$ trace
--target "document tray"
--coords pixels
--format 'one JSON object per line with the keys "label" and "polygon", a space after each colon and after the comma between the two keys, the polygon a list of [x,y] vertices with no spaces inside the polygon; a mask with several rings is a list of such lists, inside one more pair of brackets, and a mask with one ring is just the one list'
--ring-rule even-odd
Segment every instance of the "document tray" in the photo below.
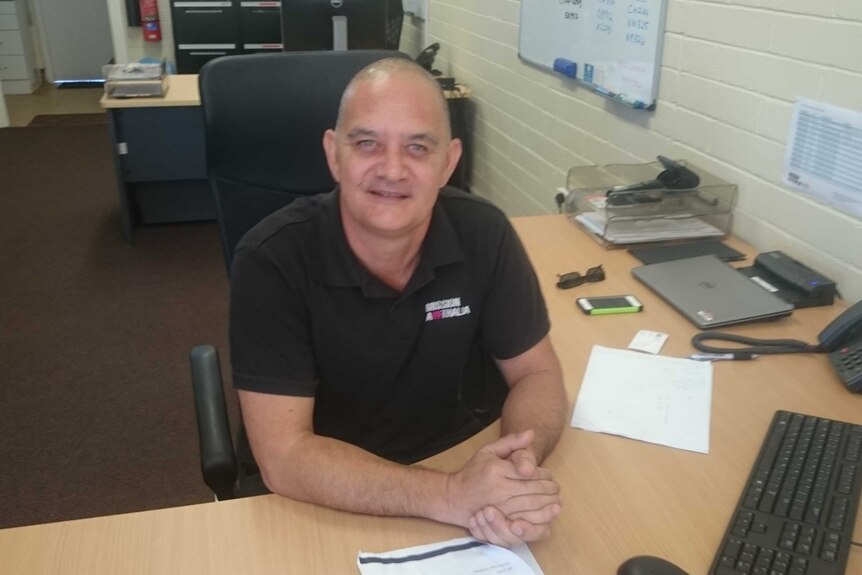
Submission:
{"label": "document tray", "polygon": [[[567,193],[563,206],[570,219],[580,225],[602,244],[608,246],[620,246],[653,242],[724,236],[730,233],[737,192],[736,186],[684,161],[676,162],[696,174],[699,181],[695,188],[669,189],[659,186],[654,187],[664,166],[659,162],[640,164],[613,164],[601,166],[583,166],[570,169],[567,178]],[[617,192],[622,187],[632,188],[630,191]]]}

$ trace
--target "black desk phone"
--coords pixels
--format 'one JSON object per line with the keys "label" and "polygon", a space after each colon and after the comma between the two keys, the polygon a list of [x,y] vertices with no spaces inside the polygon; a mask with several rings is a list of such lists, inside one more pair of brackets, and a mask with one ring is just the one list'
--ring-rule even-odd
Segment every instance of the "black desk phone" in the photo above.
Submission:
{"label": "black desk phone", "polygon": [[862,392],[862,300],[849,308],[832,322],[819,334],[818,339],[823,350],[829,352],[829,360],[843,382],[851,391]]}

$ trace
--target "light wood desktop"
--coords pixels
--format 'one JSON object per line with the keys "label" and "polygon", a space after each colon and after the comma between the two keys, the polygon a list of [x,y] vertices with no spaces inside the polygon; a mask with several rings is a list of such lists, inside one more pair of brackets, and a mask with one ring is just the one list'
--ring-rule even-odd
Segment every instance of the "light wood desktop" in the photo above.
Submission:
{"label": "light wood desktop", "polygon": [[[558,446],[546,463],[561,484],[565,507],[549,539],[529,545],[546,575],[611,575],[626,558],[644,553],[665,557],[694,575],[706,573],[775,410],[785,409],[862,424],[862,396],[846,392],[822,355],[803,354],[767,357],[745,362],[716,362],[714,372],[710,453],[705,455],[567,427]],[[0,534],[0,566],[7,573],[279,573],[356,573],[357,551],[383,551],[467,535],[464,530],[420,519],[369,517],[342,512],[270,496],[3,530]],[[537,216],[513,220],[537,270],[552,319],[552,339],[564,366],[570,406],[574,404],[592,344],[624,349],[638,329],[649,329],[669,333],[663,355],[682,357],[693,351],[688,340],[698,330],[630,276],[630,269],[640,263],[623,250],[605,250],[562,216]],[[771,322],[734,327],[732,331],[758,337],[789,337],[814,342],[819,332],[845,305],[796,310],[791,317]],[[586,317],[574,306],[576,296],[628,294],[639,296],[645,307],[641,314]],[[496,437],[497,425],[426,463],[436,468],[454,470],[480,445]],[[602,263],[608,280],[563,291],[555,288],[556,274],[585,269]],[[862,573],[862,547],[853,546],[846,573]],[[751,256],[753,250],[739,241],[727,242]],[[862,521],[857,517],[854,540],[862,541]]]}
{"label": "light wood desktop", "polygon": [[[125,108],[140,108],[186,106],[200,106],[200,98],[197,74],[178,74],[168,76],[168,89],[163,98],[111,98],[106,95],[101,98],[100,104],[104,109]],[[470,98],[471,92],[468,87],[458,84],[454,90],[445,90],[444,93],[447,99]]]}
{"label": "light wood desktop", "polygon": [[118,109],[135,108],[200,106],[200,100],[197,74],[179,74],[168,76],[167,81],[168,88],[163,97],[155,98],[112,98],[105,95],[100,99],[100,105],[106,109]]}

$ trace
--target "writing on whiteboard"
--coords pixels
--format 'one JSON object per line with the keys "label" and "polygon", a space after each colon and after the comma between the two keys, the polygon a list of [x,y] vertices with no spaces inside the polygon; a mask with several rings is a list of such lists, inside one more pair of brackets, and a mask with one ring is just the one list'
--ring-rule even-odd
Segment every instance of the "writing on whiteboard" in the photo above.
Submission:
{"label": "writing on whiteboard", "polygon": [[657,85],[665,11],[667,0],[521,0],[521,15],[519,37],[519,56],[525,60],[569,77],[588,82],[593,91],[637,108],[652,108],[658,91]]}

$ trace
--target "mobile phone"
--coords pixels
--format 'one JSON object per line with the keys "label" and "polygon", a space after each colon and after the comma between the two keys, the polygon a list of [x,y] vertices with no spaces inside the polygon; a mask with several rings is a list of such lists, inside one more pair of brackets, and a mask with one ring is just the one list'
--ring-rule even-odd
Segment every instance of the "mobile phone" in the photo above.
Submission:
{"label": "mobile phone", "polygon": [[585,314],[592,315],[603,315],[640,312],[643,308],[643,304],[635,297],[631,295],[620,295],[618,296],[586,297],[577,298],[576,302],[578,306]]}

